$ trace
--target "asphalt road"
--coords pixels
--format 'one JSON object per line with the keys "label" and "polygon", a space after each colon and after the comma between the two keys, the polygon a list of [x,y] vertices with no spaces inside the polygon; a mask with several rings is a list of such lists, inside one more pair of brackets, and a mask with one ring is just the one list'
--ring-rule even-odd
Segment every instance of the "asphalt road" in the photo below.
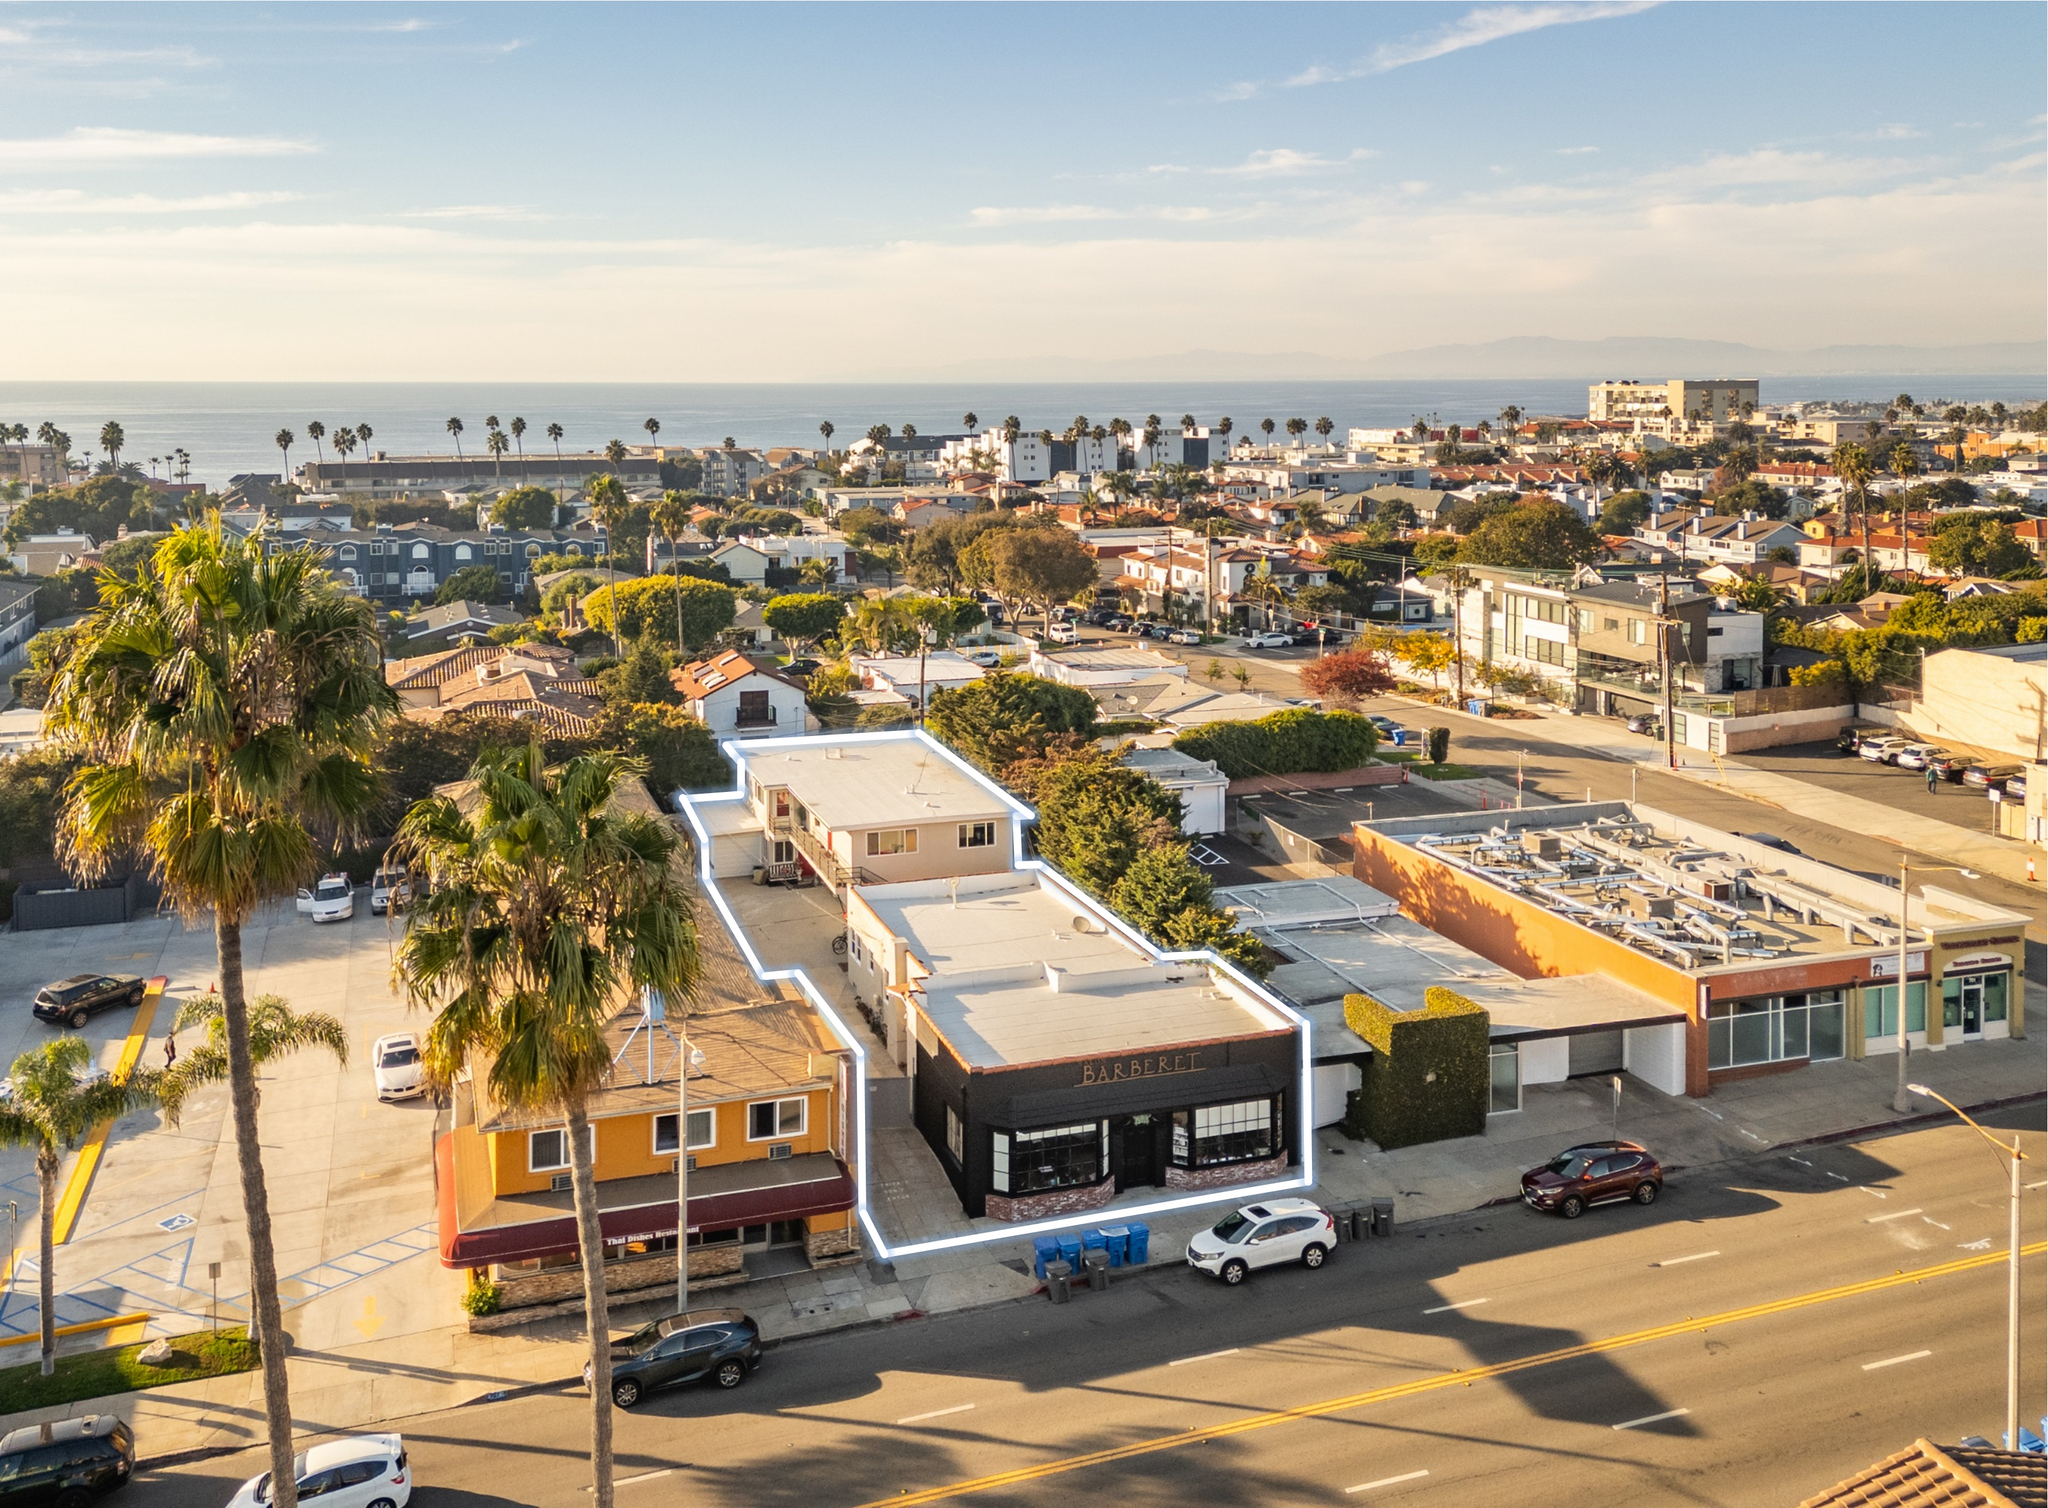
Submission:
{"label": "asphalt road", "polygon": [[[2002,1424],[2006,1213],[2002,1172],[1972,1132],[1948,1126],[1679,1173],[1656,1207],[1607,1206],[1572,1224],[1511,1206],[1414,1226],[1389,1241],[1342,1247],[1323,1271],[1268,1270],[1237,1291],[1181,1267],[1149,1272],[1059,1308],[1041,1300],[784,1345],[735,1393],[698,1388],[663,1394],[618,1419],[620,1503],[846,1508],[892,1503],[1321,1504],[1388,1500],[1455,1504],[1646,1503],[1781,1504],[1807,1495],[1912,1441],[1997,1433]],[[588,1399],[574,1389],[402,1421],[424,1506],[587,1503]],[[261,1462],[245,1454],[142,1475],[141,1497],[155,1508],[221,1504]],[[2043,1398],[2041,1257],[2026,1270],[2023,1417],[2039,1417]],[[2041,1167],[2040,1106],[2005,1114]],[[2026,1237],[2043,1237],[2040,1189],[2027,1193]],[[1974,1263],[1915,1281],[1915,1271]]]}

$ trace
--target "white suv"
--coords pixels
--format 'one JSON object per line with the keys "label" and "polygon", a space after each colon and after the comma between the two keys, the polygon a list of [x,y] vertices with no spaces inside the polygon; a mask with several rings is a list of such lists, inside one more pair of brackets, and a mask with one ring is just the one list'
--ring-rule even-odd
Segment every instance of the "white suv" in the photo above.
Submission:
{"label": "white suv", "polygon": [[350,877],[344,871],[323,875],[314,888],[298,890],[297,911],[309,915],[317,923],[352,919],[354,890]]}
{"label": "white suv", "polygon": [[[316,1445],[295,1455],[294,1468],[300,1500],[316,1497],[335,1508],[407,1508],[411,1489],[407,1454],[399,1434],[353,1436]],[[230,1502],[229,1508],[262,1508],[273,1501],[269,1471],[246,1481]]]}
{"label": "white suv", "polygon": [[1221,1278],[1227,1285],[1241,1284],[1251,1269],[1297,1260],[1310,1269],[1320,1268],[1336,1241],[1334,1219],[1313,1202],[1302,1199],[1278,1199],[1240,1208],[1223,1218],[1210,1231],[1196,1235],[1186,1248],[1189,1265]]}

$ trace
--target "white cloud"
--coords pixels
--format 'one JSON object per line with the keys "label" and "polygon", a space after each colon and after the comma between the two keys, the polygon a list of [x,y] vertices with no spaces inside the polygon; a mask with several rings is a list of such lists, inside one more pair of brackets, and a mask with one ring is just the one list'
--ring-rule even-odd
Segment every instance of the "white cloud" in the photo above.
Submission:
{"label": "white cloud", "polygon": [[400,218],[436,220],[480,220],[510,222],[534,222],[554,218],[526,206],[507,206],[474,204],[441,206],[427,209],[397,212]]}
{"label": "white cloud", "polygon": [[317,151],[310,143],[273,136],[224,136],[105,127],[79,127],[56,137],[0,139],[0,165],[19,167],[78,167],[147,160],[295,155]]}
{"label": "white cloud", "polygon": [[1286,81],[1291,86],[1300,87],[1372,76],[1506,38],[1553,27],[1630,15],[1652,8],[1660,0],[1559,0],[1555,3],[1492,5],[1475,8],[1457,20],[1432,32],[1416,34],[1397,42],[1380,44],[1367,56],[1347,66],[1314,65]]}
{"label": "white cloud", "polygon": [[1555,149],[1556,155],[1571,156],[1595,154],[1601,150],[1596,146],[1587,145],[1583,146],[1566,147]]}
{"label": "white cloud", "polygon": [[428,30],[433,23],[417,18],[409,18],[394,22],[372,24],[361,29],[371,32],[388,33],[414,33]]}
{"label": "white cloud", "polygon": [[304,199],[304,195],[289,191],[236,191],[169,199],[147,194],[111,196],[90,195],[78,189],[0,191],[0,213],[43,214],[141,214],[150,215],[238,210]]}
{"label": "white cloud", "polygon": [[1211,97],[1220,102],[1233,102],[1246,100],[1258,97],[1260,90],[1258,84],[1251,82],[1236,82],[1218,91]]}
{"label": "white cloud", "polygon": [[1207,169],[1212,174],[1260,178],[1300,176],[1333,170],[1374,155],[1369,149],[1359,148],[1342,158],[1326,158],[1316,153],[1284,148],[1254,150],[1242,164]]}
{"label": "white cloud", "polygon": [[979,226],[998,226],[1108,220],[1127,218],[1130,212],[1079,204],[1064,204],[1030,207],[977,207],[970,212],[970,222]]}
{"label": "white cloud", "polygon": [[1758,148],[1745,153],[1716,153],[1696,164],[1662,170],[1643,176],[1638,182],[1645,187],[1674,187],[1686,191],[1710,188],[1800,186],[1823,189],[1905,175],[1919,165],[1899,159],[1846,157],[1815,151],[1789,152],[1773,148]]}

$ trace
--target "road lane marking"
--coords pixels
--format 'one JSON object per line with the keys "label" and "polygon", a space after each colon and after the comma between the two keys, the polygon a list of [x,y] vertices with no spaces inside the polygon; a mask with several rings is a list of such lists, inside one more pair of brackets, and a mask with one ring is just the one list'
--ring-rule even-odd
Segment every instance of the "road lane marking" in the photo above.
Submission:
{"label": "road lane marking", "polygon": [[1800,1165],[1810,1167],[1815,1166],[1809,1160],[1790,1155],[1789,1160]]}
{"label": "road lane marking", "polygon": [[1874,1196],[1880,1199],[1885,1199],[1889,1196],[1884,1192],[1870,1188],[1864,1185],[1857,1185],[1861,1190]]}
{"label": "road lane marking", "polygon": [[1918,1207],[1911,1209],[1893,1212],[1866,1218],[1865,1223],[1882,1223],[1909,1217],[1923,1213]]}
{"label": "road lane marking", "polygon": [[1344,1489],[1347,1495],[1368,1491],[1378,1488],[1427,1477],[1430,1473],[1427,1469],[1423,1469],[1358,1485]]}
{"label": "road lane marking", "polygon": [[[615,1488],[672,1476],[672,1469],[662,1469],[628,1477],[614,1479],[612,1484]],[[587,1485],[580,1489],[586,1493],[594,1493],[594,1487]]]}
{"label": "road lane marking", "polygon": [[[1987,1268],[2007,1261],[2005,1252],[1968,1257],[1628,1333],[1493,1364],[1442,1373],[1291,1408],[1248,1415],[1213,1426],[1138,1441],[875,1500],[861,1508],[912,1508],[985,1492],[1276,1426],[1323,1418],[1374,1405],[1515,1374],[1589,1356],[1601,1355],[1736,1323],[1790,1313],[1821,1304],[1888,1291]],[[2048,1253],[2048,1241],[2023,1247],[2023,1257]]]}
{"label": "road lane marking", "polygon": [[1483,1304],[1489,1301],[1485,1298],[1479,1298],[1426,1309],[1421,1312],[1426,1316],[1461,1310]]}
{"label": "road lane marking", "polygon": [[1671,1259],[1667,1259],[1651,1264],[1653,1267],[1664,1268],[1719,1256],[1721,1253],[1717,1250],[1712,1250]]}
{"label": "road lane marking", "polygon": [[[102,1158],[113,1122],[108,1120],[95,1126],[87,1135],[57,1205],[53,1220],[53,1245],[69,1243]],[[154,1015],[169,983],[166,976],[151,977],[133,1018],[117,1064],[109,1076],[116,1082],[125,1082],[132,1073],[147,1042]]]}
{"label": "road lane marking", "polygon": [[2048,1180],[2043,1180],[2025,1184],[2025,1189],[2030,1190],[2039,1189],[2048,1186]]}
{"label": "road lane marking", "polygon": [[1199,1355],[1172,1360],[1167,1365],[1172,1366],[1178,1366],[1216,1359],[1232,1355],[1239,1354],[1239,1348],[1230,1348]]}
{"label": "road lane marking", "polygon": [[1923,1214],[1922,1218],[1925,1223],[1945,1231],[1951,1230],[1950,1226]]}
{"label": "road lane marking", "polygon": [[1923,1350],[1865,1364],[1860,1368],[1867,1372],[1921,1359],[1933,1355],[1930,1349]]}
{"label": "road lane marking", "polygon": [[966,1412],[974,1409],[976,1405],[969,1403],[906,1417],[895,1421],[899,1426]]}
{"label": "road lane marking", "polygon": [[1959,1249],[1974,1251],[1990,1250],[1992,1243],[1991,1238],[1983,1238],[1979,1240],[1967,1243],[1959,1243]]}
{"label": "road lane marking", "polygon": [[1829,1177],[1845,1183],[1849,1181],[1846,1175],[1842,1175],[1828,1170],[1821,1170]]}
{"label": "road lane marking", "polygon": [[1689,1415],[1689,1408],[1679,1408],[1615,1424],[1611,1428],[1617,1431],[1631,1429]]}

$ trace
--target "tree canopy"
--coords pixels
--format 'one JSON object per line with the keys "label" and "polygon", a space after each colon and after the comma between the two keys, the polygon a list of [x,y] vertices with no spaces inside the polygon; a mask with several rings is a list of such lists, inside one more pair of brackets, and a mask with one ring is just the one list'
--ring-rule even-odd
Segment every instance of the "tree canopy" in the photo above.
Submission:
{"label": "tree canopy", "polygon": [[[1306,708],[1290,708],[1253,720],[1209,723],[1176,738],[1172,747],[1192,757],[1214,761],[1225,776],[1233,780],[1269,775],[1350,770],[1366,763],[1378,742],[1375,726],[1364,717],[1347,711],[1321,712]],[[1310,664],[1325,664],[1348,656],[1332,656]]]}
{"label": "tree canopy", "polygon": [[794,645],[812,644],[832,634],[846,620],[845,602],[837,596],[829,593],[783,594],[770,600],[763,609],[763,620],[778,636]]}
{"label": "tree canopy", "polygon": [[1301,685],[1312,695],[1327,699],[1356,700],[1393,691],[1396,683],[1382,655],[1372,650],[1355,648],[1307,662],[1301,668]]}
{"label": "tree canopy", "polygon": [[1145,851],[1178,842],[1182,808],[1180,799],[1146,776],[1093,749],[1053,764],[1037,781],[1038,822],[1036,828],[1039,852],[1076,884],[1104,898]]}
{"label": "tree canopy", "polygon": [[552,528],[556,521],[558,501],[554,493],[548,489],[535,486],[524,486],[506,493],[494,503],[491,513],[491,522],[513,529],[530,530]]}
{"label": "tree canopy", "polygon": [[155,522],[155,493],[146,484],[120,476],[100,476],[74,486],[54,487],[34,494],[15,507],[0,538],[12,549],[31,535],[54,534],[67,527],[102,544],[112,542],[122,525],[138,531],[151,529]]}
{"label": "tree canopy", "polygon": [[1600,551],[1600,541],[1571,507],[1550,497],[1531,498],[1486,520],[1459,546],[1458,559],[1471,563],[1513,567],[1563,569],[1592,559]]}
{"label": "tree canopy", "polygon": [[433,599],[436,606],[465,601],[487,604],[501,603],[505,596],[503,580],[498,571],[489,564],[478,563],[461,568],[450,575],[437,590]]}
{"label": "tree canopy", "polygon": [[997,774],[1021,759],[1042,759],[1050,748],[1091,733],[1098,713],[1095,701],[1083,690],[1033,676],[994,671],[960,688],[933,693],[925,723],[931,732],[986,771]]}
{"label": "tree canopy", "polygon": [[677,637],[677,598],[681,598],[682,648],[693,651],[709,646],[734,620],[737,598],[731,587],[695,578],[662,575],[621,583],[616,588],[604,587],[589,598],[586,609],[591,626],[608,633],[614,628],[613,595],[618,601],[617,626],[620,638],[636,640],[651,635],[656,643],[674,645]]}

